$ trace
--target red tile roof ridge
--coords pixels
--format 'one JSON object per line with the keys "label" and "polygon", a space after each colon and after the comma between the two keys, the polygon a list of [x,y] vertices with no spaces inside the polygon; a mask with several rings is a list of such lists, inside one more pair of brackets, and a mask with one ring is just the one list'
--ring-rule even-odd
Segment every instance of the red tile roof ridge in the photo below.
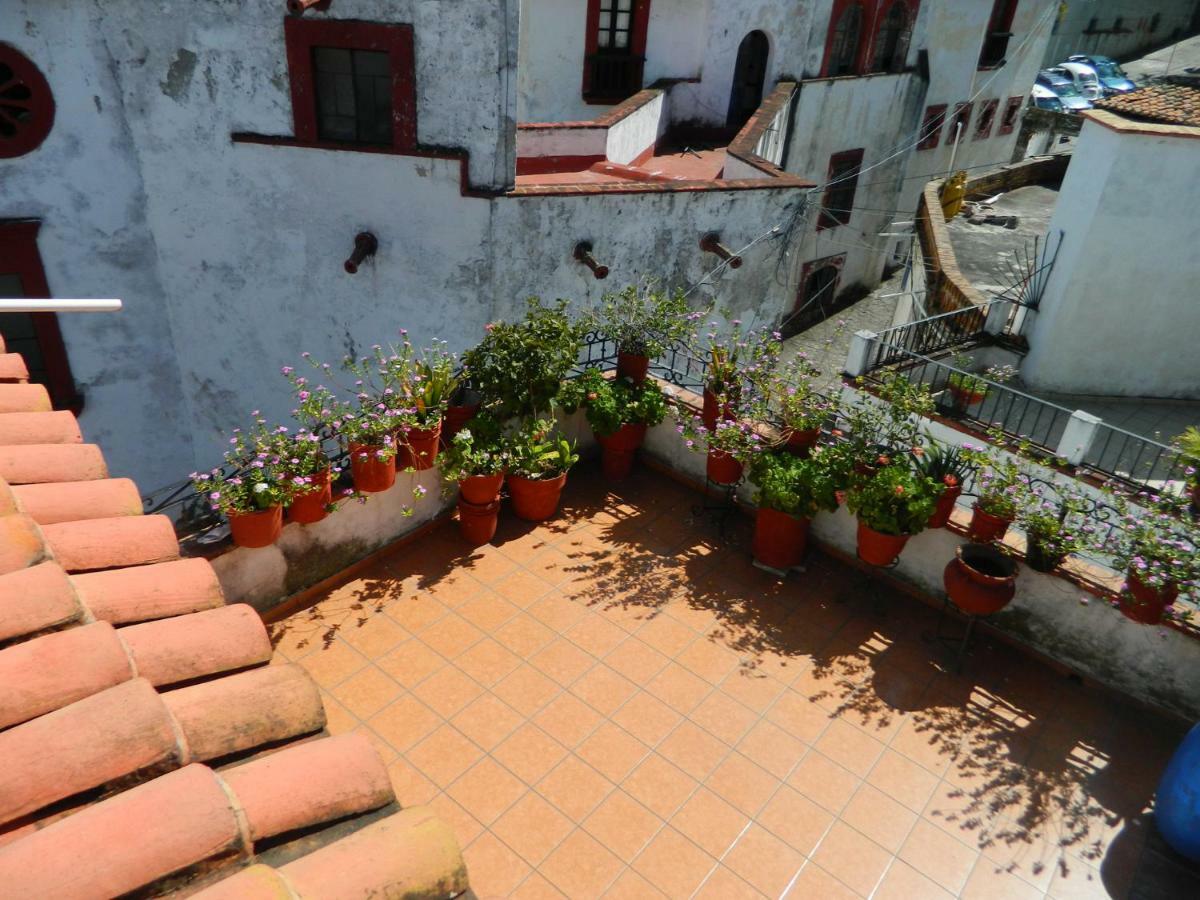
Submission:
{"label": "red tile roof ridge", "polygon": [[108,470],[100,448],[94,444],[53,444],[26,444],[0,445],[0,478],[4,478],[10,485],[50,482],[67,482],[108,478]]}
{"label": "red tile roof ridge", "polygon": [[52,407],[48,391],[42,384],[10,384],[0,383],[0,413],[50,411]]}

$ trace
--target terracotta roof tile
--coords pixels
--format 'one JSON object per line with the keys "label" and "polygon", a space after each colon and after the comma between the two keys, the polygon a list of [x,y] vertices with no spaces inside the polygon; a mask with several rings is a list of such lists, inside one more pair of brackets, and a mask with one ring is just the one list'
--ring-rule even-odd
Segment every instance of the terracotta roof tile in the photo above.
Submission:
{"label": "terracotta roof tile", "polygon": [[242,603],[177,617],[121,628],[118,633],[129,653],[137,673],[159,687],[266,663],[272,657],[272,647],[262,620],[252,608]]}
{"label": "terracotta roof tile", "polygon": [[[37,634],[81,621],[85,613],[68,576],[56,562],[44,562],[37,565],[0,575],[0,645],[15,638]],[[0,534],[5,530],[5,520],[0,518]],[[0,548],[4,543],[0,537]]]}
{"label": "terracotta roof tile", "polygon": [[224,599],[215,571],[207,560],[196,558],[113,570],[82,573],[72,576],[70,580],[80,599],[95,618],[118,624],[142,622],[222,606]]}
{"label": "terracotta roof tile", "polygon": [[82,481],[16,485],[10,489],[24,512],[41,525],[90,519],[142,515],[142,500],[136,485],[130,479],[119,478]]}
{"label": "terracotta roof tile", "polygon": [[107,478],[108,472],[100,448],[93,444],[26,444],[0,446],[0,477],[12,485],[47,482],[64,482]]}
{"label": "terracotta roof tile", "polygon": [[24,444],[69,443],[82,443],[82,436],[76,417],[68,411],[49,411],[45,412],[0,412],[0,444],[7,445]]}
{"label": "terracotta roof tile", "polygon": [[10,384],[0,383],[0,413],[46,411],[50,411],[52,407],[49,395],[45,387],[39,384]]}
{"label": "terracotta roof tile", "polygon": [[24,359],[17,353],[0,353],[0,382],[10,382],[23,383],[28,381],[29,375]]}
{"label": "terracotta roof tile", "polygon": [[23,515],[15,514],[0,517],[0,576],[18,570],[38,564],[48,558],[47,551],[41,532],[33,520]]}
{"label": "terracotta roof tile", "polygon": [[42,532],[56,560],[69,572],[82,572],[163,562],[179,558],[179,546],[170,520],[165,515],[149,516],[126,516],[62,522],[42,526]]}
{"label": "terracotta roof tile", "polygon": [[1184,78],[1169,78],[1164,81],[1143,87],[1133,91],[1095,102],[1097,108],[1120,114],[1125,117],[1147,121],[1196,127],[1200,127],[1200,81]]}

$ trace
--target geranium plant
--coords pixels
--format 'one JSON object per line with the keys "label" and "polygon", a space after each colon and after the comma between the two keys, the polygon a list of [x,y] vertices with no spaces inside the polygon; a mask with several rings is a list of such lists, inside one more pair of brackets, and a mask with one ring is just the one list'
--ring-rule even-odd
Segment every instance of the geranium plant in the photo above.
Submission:
{"label": "geranium plant", "polygon": [[847,496],[847,506],[856,517],[869,528],[882,534],[894,536],[914,535],[925,529],[943,487],[913,468],[905,461],[901,460],[884,467],[870,477],[861,476],[853,478]]}
{"label": "geranium plant", "polygon": [[478,390],[485,405],[492,407],[498,418],[531,417],[549,412],[566,376],[577,362],[583,329],[568,315],[568,301],[560,300],[549,307],[536,298],[529,298],[524,319],[517,323],[495,322],[487,326],[487,334],[478,345],[463,355],[463,362],[473,387]]}
{"label": "geranium plant", "polygon": [[589,369],[585,374],[564,386],[560,399],[565,410],[570,412],[582,405],[589,423],[598,436],[606,437],[615,433],[625,424],[646,425],[652,426],[662,423],[667,411],[667,400],[656,382],[650,378],[638,386],[628,379],[607,377],[597,369]]}
{"label": "geranium plant", "polygon": [[786,453],[763,453],[756,456],[750,466],[749,481],[757,487],[756,503],[760,506],[803,518],[812,518],[819,511],[832,511],[838,507],[837,495],[840,488],[837,471],[831,468],[820,454],[812,458],[805,459]]}
{"label": "geranium plant", "polygon": [[504,434],[500,424],[489,414],[480,414],[456,434],[445,451],[439,456],[439,467],[444,480],[451,485],[471,476],[492,475],[505,471],[510,463],[509,441]]}
{"label": "geranium plant", "polygon": [[586,326],[595,330],[616,343],[619,352],[653,358],[660,355],[675,342],[683,340],[690,334],[692,322],[703,314],[690,312],[686,297],[682,289],[670,291],[661,288],[657,280],[647,279],[639,284],[630,285],[619,291],[604,294],[598,307],[585,317]]}

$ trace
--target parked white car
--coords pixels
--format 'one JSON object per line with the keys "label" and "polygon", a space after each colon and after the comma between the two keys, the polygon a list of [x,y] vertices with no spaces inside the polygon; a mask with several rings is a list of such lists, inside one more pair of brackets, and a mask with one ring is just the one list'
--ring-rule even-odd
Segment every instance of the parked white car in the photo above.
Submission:
{"label": "parked white car", "polygon": [[1102,98],[1104,94],[1103,89],[1096,72],[1090,65],[1080,62],[1064,62],[1050,71],[1060,72],[1071,79],[1082,97],[1091,103]]}

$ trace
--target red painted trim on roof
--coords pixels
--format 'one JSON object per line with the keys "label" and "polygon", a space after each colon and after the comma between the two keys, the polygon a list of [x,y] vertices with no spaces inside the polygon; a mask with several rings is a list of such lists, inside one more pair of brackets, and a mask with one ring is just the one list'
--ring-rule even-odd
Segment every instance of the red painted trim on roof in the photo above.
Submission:
{"label": "red painted trim on roof", "polygon": [[[349,20],[293,18],[283,20],[292,100],[295,136],[301,141],[316,142],[318,138],[314,77],[312,59],[313,48],[317,46],[388,52],[392,73],[393,149],[412,150],[417,144],[417,117],[413,29],[409,24],[386,24]],[[360,149],[358,144],[350,144],[347,149]]]}
{"label": "red painted trim on roof", "polygon": [[555,156],[529,157],[518,158],[516,165],[516,174],[520,176],[582,171],[597,163],[605,162],[607,158],[603,155],[557,155]]}
{"label": "red painted trim on roof", "polygon": [[[0,271],[15,273],[20,278],[24,297],[32,299],[50,299],[51,295],[37,243],[41,222],[37,220],[0,221]],[[76,388],[56,313],[31,313],[30,317],[34,326],[35,336],[45,364],[48,390],[55,408],[68,409],[77,413],[82,409],[83,401]]]}

